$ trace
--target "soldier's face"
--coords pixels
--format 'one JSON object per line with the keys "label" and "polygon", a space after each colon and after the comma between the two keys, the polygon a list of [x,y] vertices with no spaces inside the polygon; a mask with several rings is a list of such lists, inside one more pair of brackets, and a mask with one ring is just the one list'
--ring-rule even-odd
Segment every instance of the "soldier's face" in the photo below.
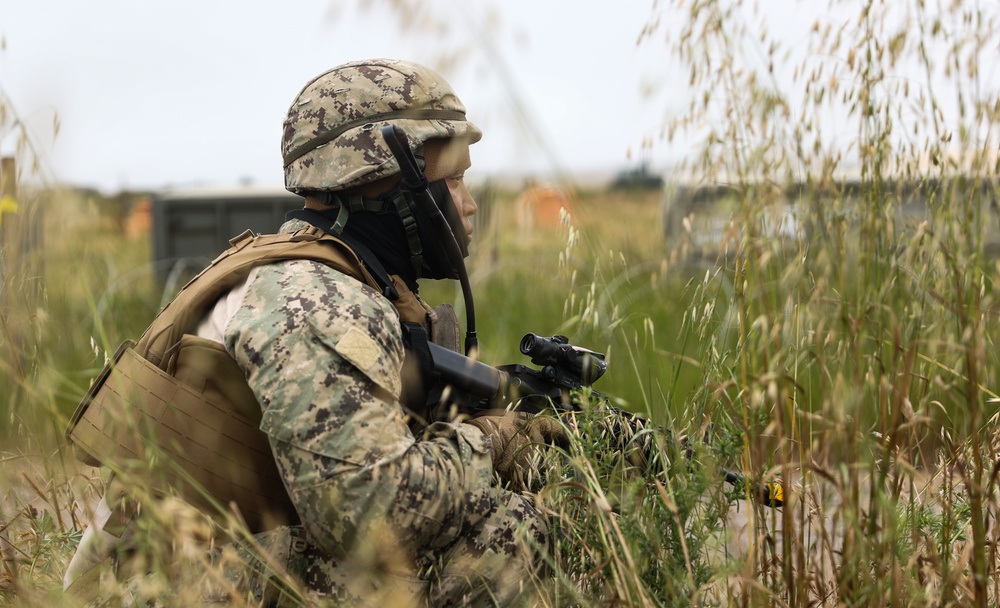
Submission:
{"label": "soldier's face", "polygon": [[452,140],[430,140],[425,145],[425,157],[427,161],[426,173],[429,181],[435,181],[439,179],[445,179],[453,202],[462,220],[463,226],[467,235],[471,241],[474,228],[470,218],[478,211],[478,207],[467,187],[465,181],[465,173],[471,167],[471,163],[468,143]]}
{"label": "soldier's face", "polygon": [[446,181],[453,201],[462,219],[462,224],[471,243],[474,228],[470,218],[477,212],[478,207],[466,185],[463,172],[462,174],[447,178]]}

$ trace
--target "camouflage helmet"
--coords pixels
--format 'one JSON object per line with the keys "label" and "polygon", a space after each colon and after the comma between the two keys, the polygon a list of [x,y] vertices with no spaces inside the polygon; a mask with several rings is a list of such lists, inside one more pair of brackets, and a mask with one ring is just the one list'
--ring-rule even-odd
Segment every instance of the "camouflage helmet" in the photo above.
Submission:
{"label": "camouflage helmet", "polygon": [[306,85],[293,102],[285,119],[282,141],[285,187],[292,192],[335,191],[368,183],[398,173],[399,167],[381,136],[381,128],[387,124],[396,124],[407,133],[411,149],[415,149],[431,138],[461,137],[473,143],[481,138],[482,132],[465,118],[465,107],[442,77],[424,66],[409,61],[376,59],[346,63],[321,74]]}

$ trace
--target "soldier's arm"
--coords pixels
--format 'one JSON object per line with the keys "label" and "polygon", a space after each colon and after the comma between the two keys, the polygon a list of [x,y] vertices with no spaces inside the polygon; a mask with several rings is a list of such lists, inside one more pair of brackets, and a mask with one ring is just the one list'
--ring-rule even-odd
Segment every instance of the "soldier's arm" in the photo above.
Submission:
{"label": "soldier's arm", "polygon": [[347,550],[388,524],[395,535],[415,549],[449,544],[492,497],[492,465],[484,437],[470,425],[434,424],[419,442],[413,437],[398,401],[403,353],[398,320],[390,304],[370,289],[341,274],[311,262],[299,261],[263,268],[247,290],[244,301],[225,331],[227,347],[243,368],[263,410],[261,427],[270,437],[276,460],[293,500],[315,543],[334,554]]}

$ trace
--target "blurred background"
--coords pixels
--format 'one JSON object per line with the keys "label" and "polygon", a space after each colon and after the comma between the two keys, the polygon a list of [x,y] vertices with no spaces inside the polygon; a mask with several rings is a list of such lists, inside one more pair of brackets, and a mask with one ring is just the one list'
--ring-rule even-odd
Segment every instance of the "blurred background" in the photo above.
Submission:
{"label": "blurred background", "polygon": [[[516,347],[523,333],[566,334],[572,342],[608,354],[609,370],[596,389],[698,444],[694,460],[675,460],[665,485],[612,488],[580,467],[611,465],[596,440],[568,475],[588,477],[587,489],[556,481],[542,499],[565,527],[555,565],[562,574],[553,605],[694,605],[985,606],[1000,599],[1000,433],[1000,301],[992,291],[1000,274],[1000,61],[1000,5],[981,1],[865,0],[424,1],[420,0],[262,2],[0,0],[0,458],[5,463],[0,518],[0,550],[8,521],[18,522],[0,573],[0,600],[18,565],[29,561],[42,593],[58,594],[59,578],[101,484],[98,471],[77,464],[62,440],[67,421],[92,379],[122,340],[137,337],[181,284],[246,228],[270,231],[299,200],[282,191],[279,133],[288,105],[308,79],[344,61],[377,56],[408,58],[435,68],[451,83],[486,136],[474,148],[469,181],[479,204],[474,251],[468,262],[476,299],[483,359],[492,363],[524,362]],[[718,465],[787,483],[793,498],[781,512],[753,509],[719,482]],[[427,301],[463,303],[455,284],[427,281],[420,290]],[[24,605],[53,605],[41,594]]]}
{"label": "blurred background", "polygon": [[[101,0],[84,5],[69,0],[3,1],[1,33],[6,44],[0,59],[0,84],[28,127],[51,176],[76,185],[112,191],[242,184],[282,186],[278,145],[281,122],[291,100],[307,80],[337,64],[368,57],[405,57],[431,66],[447,78],[488,137],[473,152],[477,176],[549,176],[563,171],[592,182],[611,179],[616,171],[645,162],[662,168],[671,152],[651,145],[659,134],[681,78],[664,66],[662,44],[637,45],[638,37],[657,10],[651,2],[479,2],[349,1],[307,0],[290,7],[278,2],[161,2],[137,4],[122,0]],[[10,154],[14,143],[6,137],[0,149]]]}

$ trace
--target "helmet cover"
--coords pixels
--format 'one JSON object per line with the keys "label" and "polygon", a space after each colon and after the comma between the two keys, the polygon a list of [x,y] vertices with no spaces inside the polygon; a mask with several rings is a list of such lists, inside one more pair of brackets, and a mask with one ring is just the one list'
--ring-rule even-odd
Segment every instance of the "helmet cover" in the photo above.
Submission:
{"label": "helmet cover", "polygon": [[292,103],[285,120],[281,147],[284,164],[285,188],[295,193],[344,190],[399,173],[398,165],[381,136],[381,127],[395,123],[406,132],[411,149],[416,149],[431,138],[462,138],[473,144],[481,138],[482,132],[465,118],[465,107],[445,80],[435,72],[417,63],[400,60],[375,59],[351,62],[334,68],[320,75],[307,84]]}

